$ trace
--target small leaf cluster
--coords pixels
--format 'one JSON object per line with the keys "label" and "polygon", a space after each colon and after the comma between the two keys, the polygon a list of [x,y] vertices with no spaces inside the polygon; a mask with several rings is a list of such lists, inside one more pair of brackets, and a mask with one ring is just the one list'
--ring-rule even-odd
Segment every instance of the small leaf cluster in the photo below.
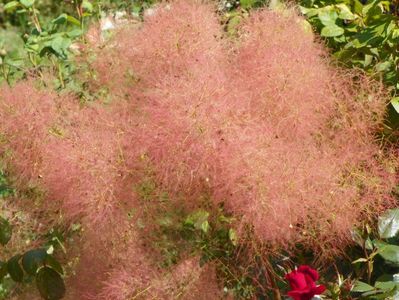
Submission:
{"label": "small leaf cluster", "polygon": [[397,46],[399,42],[399,27],[398,6],[395,1],[375,0],[300,0],[301,10],[311,24],[321,36],[325,38],[328,45],[333,51],[333,55],[347,66],[361,68],[376,78],[381,78],[392,91],[392,98],[389,117],[387,124],[387,133],[392,133],[399,125],[399,108],[397,94],[399,90],[399,71],[397,67],[399,62],[399,54]]}
{"label": "small leaf cluster", "polygon": [[90,17],[93,8],[90,2],[86,0],[76,4],[77,17],[75,17],[64,12],[49,19],[41,15],[41,11],[37,9],[35,0],[21,0],[7,2],[3,8],[6,15],[14,15],[19,17],[18,27],[12,27],[19,30],[9,30],[2,34],[10,35],[12,31],[11,38],[19,42],[17,47],[7,42],[7,37],[0,39],[1,58],[0,63],[2,74],[5,80],[10,84],[22,77],[28,75],[35,75],[42,79],[43,72],[47,70],[53,71],[57,76],[56,89],[65,88],[70,76],[74,72],[75,68],[72,59],[74,54],[71,45],[83,36],[84,26],[86,18]]}
{"label": "small leaf cluster", "polygon": [[[176,206],[168,194],[160,189],[153,180],[149,170],[149,176],[142,181],[136,188],[137,193],[140,197],[143,208],[146,212],[147,217],[136,219],[136,226],[145,232],[145,238],[149,239],[149,243],[156,252],[160,253],[162,258],[159,267],[163,269],[167,269],[177,264],[185,257],[199,257],[200,267],[210,262],[215,265],[220,279],[223,283],[226,293],[232,293],[241,299],[250,299],[254,294],[254,288],[250,277],[245,276],[239,266],[240,264],[237,260],[240,243],[237,232],[233,229],[236,219],[226,213],[223,205],[216,207],[212,206],[208,198],[204,196],[202,208],[184,208]],[[131,221],[135,219],[136,210],[128,210],[128,217]],[[148,228],[152,228],[149,235]]]}
{"label": "small leaf cluster", "polygon": [[[353,239],[362,250],[364,255],[352,262],[354,270],[357,274],[350,290],[352,295],[361,299],[397,299],[399,296],[399,209],[395,208],[387,211],[378,218],[378,232],[376,237],[373,236],[373,232],[369,226],[365,226],[364,230],[353,230],[352,235]],[[363,276],[365,280],[360,280]]]}
{"label": "small leaf cluster", "polygon": [[[24,282],[24,277],[35,277],[36,285],[43,299],[54,300],[62,299],[65,294],[65,285],[62,278],[63,270],[59,262],[50,254],[45,249],[37,248],[38,249],[33,249],[21,254],[16,254],[6,261],[0,261],[0,282],[8,275],[16,282],[20,283]],[[4,246],[8,243],[12,235],[12,228],[8,220],[0,217],[0,243]]]}
{"label": "small leaf cluster", "polygon": [[[28,281],[32,278],[34,278],[39,292],[43,299],[52,300],[62,299],[66,291],[64,282],[62,278],[63,273],[63,269],[59,262],[50,254],[48,250],[41,248],[35,248],[22,253],[16,254],[7,260],[3,261],[0,261],[0,283],[2,283],[6,277],[10,277],[15,283],[22,283],[25,279]],[[12,237],[12,233],[13,229],[11,224],[6,218],[0,217],[0,244],[4,247],[8,244]],[[12,192],[12,190],[8,185],[5,175],[1,171],[0,176],[0,195],[6,196]]]}

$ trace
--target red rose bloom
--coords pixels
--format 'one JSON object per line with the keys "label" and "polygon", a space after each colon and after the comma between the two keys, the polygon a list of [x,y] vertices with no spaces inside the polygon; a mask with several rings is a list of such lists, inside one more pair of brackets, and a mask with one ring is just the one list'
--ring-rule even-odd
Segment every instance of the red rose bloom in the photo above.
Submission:
{"label": "red rose bloom", "polygon": [[286,275],[285,278],[289,283],[291,287],[291,291],[287,294],[295,300],[311,300],[315,295],[319,295],[325,291],[325,285],[316,285],[316,281],[319,279],[319,275],[317,271],[313,269],[306,265],[301,265],[298,269],[291,272]]}

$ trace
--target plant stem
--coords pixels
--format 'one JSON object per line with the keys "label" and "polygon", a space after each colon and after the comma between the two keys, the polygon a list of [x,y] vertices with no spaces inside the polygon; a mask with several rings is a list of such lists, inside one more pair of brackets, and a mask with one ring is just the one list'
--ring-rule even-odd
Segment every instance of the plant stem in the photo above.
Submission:
{"label": "plant stem", "polygon": [[33,5],[31,9],[32,15],[32,19],[36,29],[40,34],[42,31],[42,30],[39,20],[37,16],[36,11],[34,6]]}

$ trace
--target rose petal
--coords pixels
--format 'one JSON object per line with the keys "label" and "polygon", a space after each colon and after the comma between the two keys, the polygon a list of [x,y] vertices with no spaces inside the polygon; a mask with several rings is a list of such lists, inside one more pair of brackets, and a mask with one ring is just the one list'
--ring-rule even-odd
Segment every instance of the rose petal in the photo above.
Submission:
{"label": "rose petal", "polygon": [[326,289],[327,288],[323,285],[320,285],[318,286],[311,291],[315,292],[315,295],[319,295],[323,293]]}
{"label": "rose petal", "polygon": [[295,270],[285,276],[286,280],[288,280],[292,290],[301,290],[306,289],[309,285],[307,282],[304,274],[296,271]]}
{"label": "rose petal", "polygon": [[308,275],[314,280],[312,281],[317,281],[319,279],[319,275],[317,271],[309,266],[307,265],[303,265],[299,267],[297,271]]}
{"label": "rose petal", "polygon": [[307,290],[301,290],[303,291],[298,290],[292,291],[291,291],[286,294],[295,300],[310,300],[312,299],[314,295],[311,291]]}

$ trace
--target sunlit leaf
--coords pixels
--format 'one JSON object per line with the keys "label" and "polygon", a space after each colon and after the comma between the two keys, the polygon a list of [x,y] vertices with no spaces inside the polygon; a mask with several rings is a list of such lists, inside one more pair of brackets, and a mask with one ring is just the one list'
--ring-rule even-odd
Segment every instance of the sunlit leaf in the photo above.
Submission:
{"label": "sunlit leaf", "polygon": [[392,98],[390,102],[398,114],[399,112],[399,97],[395,97],[393,98]]}
{"label": "sunlit leaf", "polygon": [[348,7],[344,4],[337,4],[336,7],[338,7],[340,10],[338,16],[338,18],[346,20],[352,20],[356,19],[356,15],[354,15]]}
{"label": "sunlit leaf", "polygon": [[23,6],[28,8],[32,6],[33,6],[33,5],[35,1],[36,0],[20,0],[20,2]]}
{"label": "sunlit leaf", "polygon": [[[399,210],[397,207],[396,209],[392,209],[387,211],[382,215],[379,217],[378,222],[378,231],[381,238],[391,238],[395,236],[399,231]],[[399,97],[397,100],[399,105]],[[391,102],[392,104],[392,99]]]}
{"label": "sunlit leaf", "polygon": [[371,291],[375,289],[374,287],[368,284],[358,280],[354,283],[353,289],[352,287],[352,292],[366,292]]}
{"label": "sunlit leaf", "polygon": [[9,12],[15,9],[20,5],[18,1],[12,1],[10,2],[9,2],[4,5],[4,9],[5,11]]}
{"label": "sunlit leaf", "polygon": [[334,37],[342,35],[344,33],[344,29],[336,25],[325,26],[321,31],[321,36],[326,37]]}
{"label": "sunlit leaf", "polygon": [[384,246],[379,249],[378,254],[386,260],[386,261],[399,266],[399,246],[395,245],[391,245],[389,244]]}
{"label": "sunlit leaf", "polygon": [[325,7],[319,11],[318,15],[319,19],[323,25],[327,27],[335,25],[336,21],[338,17],[338,13],[335,10],[333,6],[327,6]]}

